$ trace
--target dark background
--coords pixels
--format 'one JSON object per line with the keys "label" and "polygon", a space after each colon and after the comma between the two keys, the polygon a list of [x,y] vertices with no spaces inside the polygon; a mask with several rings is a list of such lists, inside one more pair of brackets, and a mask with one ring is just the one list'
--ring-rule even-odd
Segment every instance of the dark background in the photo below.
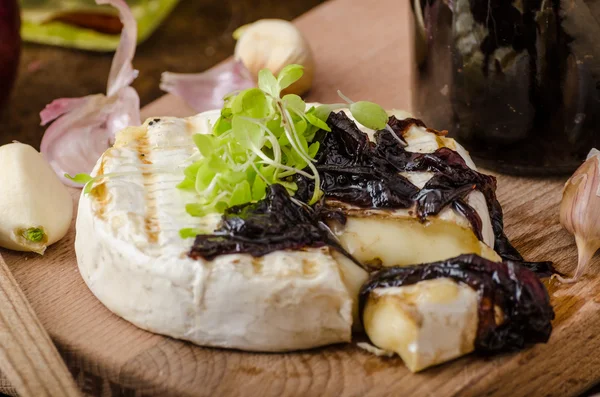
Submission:
{"label": "dark background", "polygon": [[[238,26],[263,18],[279,18],[291,20],[324,1],[322,0],[182,0],[173,12],[154,33],[150,38],[138,46],[133,66],[141,72],[132,85],[138,92],[143,106],[164,94],[159,88],[160,76],[163,71],[184,72],[201,72],[232,55],[235,44],[232,33]],[[99,53],[24,43],[22,51],[18,78],[7,106],[0,113],[0,146],[15,139],[38,148],[45,128],[40,126],[39,112],[54,99],[64,97],[76,97],[105,92],[113,53]]]}

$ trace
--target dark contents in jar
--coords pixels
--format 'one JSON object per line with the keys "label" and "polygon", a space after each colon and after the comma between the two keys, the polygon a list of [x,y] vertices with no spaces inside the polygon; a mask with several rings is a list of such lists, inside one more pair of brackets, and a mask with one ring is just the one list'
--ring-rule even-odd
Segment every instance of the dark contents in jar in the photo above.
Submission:
{"label": "dark contents in jar", "polygon": [[[449,128],[450,134],[458,139],[482,165],[504,172],[528,174],[566,173],[572,171],[579,165],[591,148],[600,145],[600,9],[600,3],[584,0],[414,0],[416,35],[422,34],[425,38],[417,52],[421,54],[413,92],[416,112],[433,128]],[[423,24],[419,23],[419,14],[423,17]]]}

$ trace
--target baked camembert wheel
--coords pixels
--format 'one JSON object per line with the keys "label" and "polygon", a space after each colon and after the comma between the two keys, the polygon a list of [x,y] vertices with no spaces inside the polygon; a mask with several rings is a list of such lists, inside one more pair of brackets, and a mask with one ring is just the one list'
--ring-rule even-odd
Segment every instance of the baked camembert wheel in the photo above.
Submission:
{"label": "baked camembert wheel", "polygon": [[265,89],[249,89],[226,101],[226,107],[187,118],[157,118],[119,132],[114,145],[100,157],[79,202],[75,248],[80,272],[91,291],[111,311],[143,329],[202,345],[266,352],[289,351],[351,341],[353,332],[365,331],[377,353],[398,353],[414,372],[473,351],[495,351],[522,347],[528,343],[545,342],[550,333],[553,315],[544,286],[530,269],[547,271],[547,265],[526,263],[504,236],[501,209],[495,197],[495,178],[478,172],[466,151],[442,132],[426,128],[422,122],[397,112],[385,116],[380,128],[370,129],[353,118],[355,114],[370,124],[367,112],[380,113],[368,103],[319,115],[318,109],[288,95],[279,100]]}

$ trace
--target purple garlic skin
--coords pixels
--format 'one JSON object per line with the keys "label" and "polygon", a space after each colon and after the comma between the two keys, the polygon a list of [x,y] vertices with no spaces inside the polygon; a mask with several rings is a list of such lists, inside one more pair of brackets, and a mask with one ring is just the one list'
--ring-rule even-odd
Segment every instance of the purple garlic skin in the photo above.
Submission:
{"label": "purple garlic skin", "polygon": [[563,191],[563,195],[560,207],[560,221],[564,228],[575,236],[578,252],[578,263],[576,271],[572,278],[563,278],[557,274],[556,278],[563,283],[572,283],[578,281],[584,272],[596,251],[600,248],[600,151],[592,149],[588,155],[587,160],[580,166],[566,183]]}

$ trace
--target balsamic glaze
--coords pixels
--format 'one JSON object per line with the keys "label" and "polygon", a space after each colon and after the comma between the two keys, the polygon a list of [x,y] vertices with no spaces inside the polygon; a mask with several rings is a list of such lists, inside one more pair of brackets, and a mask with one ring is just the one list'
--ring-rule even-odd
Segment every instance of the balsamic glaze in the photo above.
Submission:
{"label": "balsamic glaze", "polygon": [[305,204],[294,201],[282,185],[276,184],[267,187],[265,198],[255,203],[248,203],[225,209],[220,226],[211,234],[200,234],[196,236],[194,243],[188,255],[194,259],[202,258],[211,260],[220,255],[239,253],[246,253],[256,257],[260,257],[275,251],[290,249],[295,250],[328,246],[332,247],[356,262],[359,266],[363,266],[351,257],[339,244],[328,228],[320,219],[335,219],[340,222],[345,222],[343,215],[335,211],[314,209]]}
{"label": "balsamic glaze", "polygon": [[[457,282],[463,283],[478,292],[478,324],[475,342],[475,350],[480,353],[492,353],[500,351],[520,349],[527,344],[547,342],[552,330],[551,322],[555,316],[545,287],[533,272],[515,262],[496,263],[472,254],[467,254],[442,261],[419,265],[385,268],[372,274],[367,282],[363,285],[359,294],[359,313],[364,314],[364,308],[369,295],[373,289],[405,286],[415,284],[421,281],[439,278],[450,278]],[[496,306],[502,311],[502,322],[496,323]]]}

